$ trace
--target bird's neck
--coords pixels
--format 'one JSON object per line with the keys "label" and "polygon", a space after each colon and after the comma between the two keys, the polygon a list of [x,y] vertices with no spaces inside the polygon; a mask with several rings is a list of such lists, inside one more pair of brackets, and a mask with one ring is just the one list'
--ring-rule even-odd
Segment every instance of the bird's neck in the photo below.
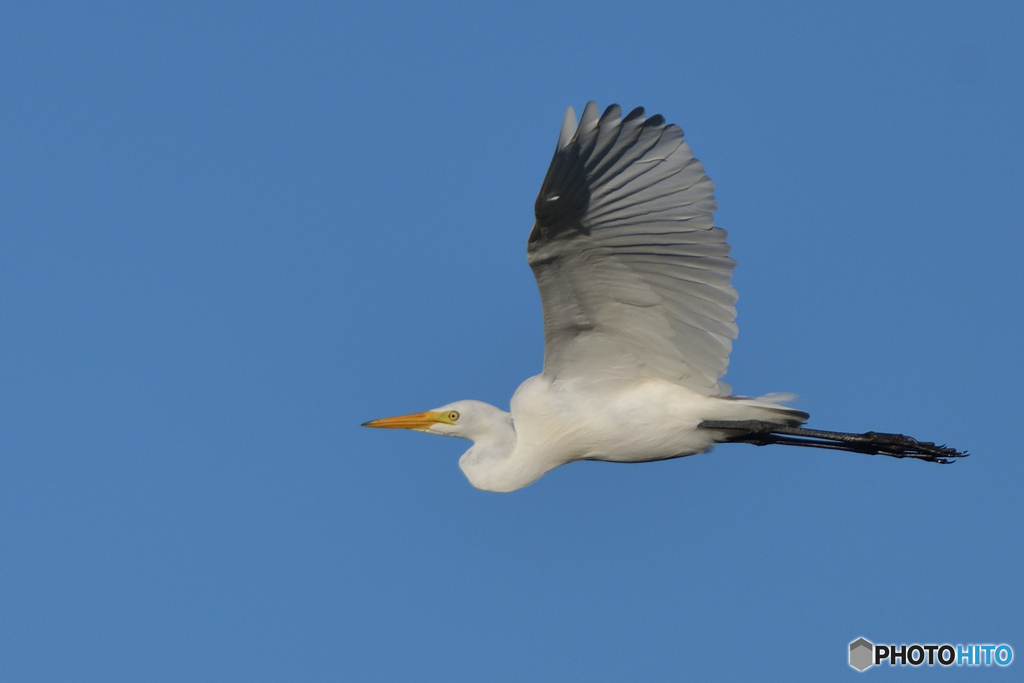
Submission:
{"label": "bird's neck", "polygon": [[479,489],[498,492],[508,492],[522,487],[536,480],[543,472],[534,476],[522,471],[524,463],[515,457],[518,441],[517,435],[510,414],[504,412],[501,419],[496,419],[489,425],[486,433],[473,437],[474,444],[459,460],[460,467],[472,485]]}

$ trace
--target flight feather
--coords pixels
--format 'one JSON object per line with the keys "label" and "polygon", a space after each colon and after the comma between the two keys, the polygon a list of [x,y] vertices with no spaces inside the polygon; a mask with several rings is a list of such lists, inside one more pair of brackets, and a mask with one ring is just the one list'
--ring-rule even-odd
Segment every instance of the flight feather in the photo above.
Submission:
{"label": "flight feather", "polygon": [[737,335],[735,304],[737,296],[730,283],[733,266],[725,231],[713,225],[712,213],[716,208],[712,183],[686,143],[681,129],[637,108],[623,118],[620,107],[611,104],[599,117],[597,104],[589,102],[577,126],[572,108],[566,112],[554,156],[535,204],[536,221],[528,241],[528,260],[538,281],[544,314],[545,336],[544,374],[552,379],[585,376],[665,379],[709,396],[728,396],[731,388],[719,379],[725,374],[732,341]]}

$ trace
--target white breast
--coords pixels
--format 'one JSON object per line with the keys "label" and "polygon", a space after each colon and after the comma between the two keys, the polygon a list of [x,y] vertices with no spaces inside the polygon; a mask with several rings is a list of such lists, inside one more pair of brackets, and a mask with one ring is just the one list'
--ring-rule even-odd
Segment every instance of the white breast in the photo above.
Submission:
{"label": "white breast", "polygon": [[702,420],[720,418],[722,399],[702,395],[681,386],[661,380],[588,380],[550,381],[540,374],[524,382],[513,397],[511,407],[519,441],[515,457],[537,461],[547,466],[545,471],[564,463],[582,459],[634,462],[662,459],[703,452],[713,445],[713,434],[696,428]]}

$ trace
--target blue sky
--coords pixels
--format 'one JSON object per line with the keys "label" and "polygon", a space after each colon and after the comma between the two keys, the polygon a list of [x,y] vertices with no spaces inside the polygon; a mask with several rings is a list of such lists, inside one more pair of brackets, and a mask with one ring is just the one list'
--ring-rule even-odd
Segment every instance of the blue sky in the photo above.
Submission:
{"label": "blue sky", "polygon": [[[832,680],[859,675],[845,664],[849,641],[1009,643],[1024,657],[1021,424],[1024,152],[1024,10],[1019,3],[713,3],[143,3],[6,3],[0,15],[0,667],[6,680],[754,680]],[[543,349],[539,298],[524,255],[534,202],[566,107],[591,100],[645,108],[678,123],[717,186],[717,223],[732,234],[740,330],[727,379],[742,394],[795,391],[814,428],[903,432],[969,449],[975,456],[949,467],[812,450],[727,445],[705,455],[646,465],[575,463],[512,495],[473,490],[456,466],[468,442],[359,428],[364,420],[475,398],[504,407],[520,381],[540,371]]]}

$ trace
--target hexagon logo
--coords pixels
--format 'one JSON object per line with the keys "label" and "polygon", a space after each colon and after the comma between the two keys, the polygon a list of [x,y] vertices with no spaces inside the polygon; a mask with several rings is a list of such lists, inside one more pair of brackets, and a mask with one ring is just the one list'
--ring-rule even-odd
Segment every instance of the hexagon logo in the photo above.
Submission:
{"label": "hexagon logo", "polygon": [[850,666],[862,672],[873,665],[873,651],[874,647],[872,643],[863,638],[859,638],[849,644],[849,662]]}

